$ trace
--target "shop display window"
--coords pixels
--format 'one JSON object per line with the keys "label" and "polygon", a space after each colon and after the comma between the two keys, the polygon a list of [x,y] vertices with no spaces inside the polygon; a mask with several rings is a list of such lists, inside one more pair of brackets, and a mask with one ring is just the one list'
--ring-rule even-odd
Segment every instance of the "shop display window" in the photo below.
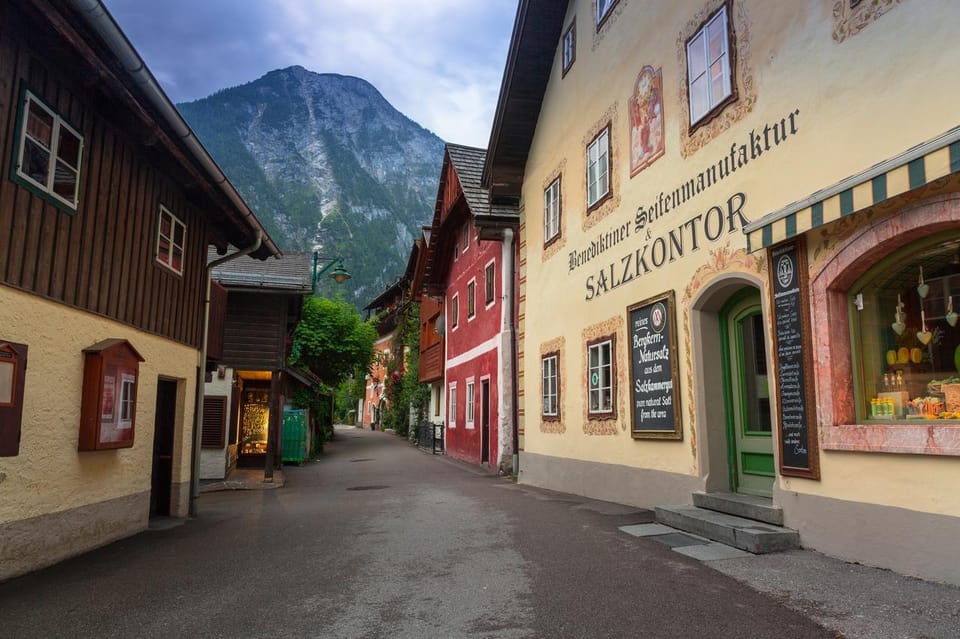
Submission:
{"label": "shop display window", "polygon": [[960,266],[960,237],[936,238],[909,246],[891,255],[865,274],[850,290],[851,331],[854,360],[854,386],[858,421],[914,423],[929,420],[960,420]]}

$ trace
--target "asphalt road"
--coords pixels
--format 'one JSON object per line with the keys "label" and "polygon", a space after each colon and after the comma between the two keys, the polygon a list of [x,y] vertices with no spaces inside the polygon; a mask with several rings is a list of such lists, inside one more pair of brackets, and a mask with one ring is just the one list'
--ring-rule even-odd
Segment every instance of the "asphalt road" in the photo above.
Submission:
{"label": "asphalt road", "polygon": [[285,469],[287,486],[273,491],[233,491],[203,494],[198,519],[168,530],[150,531],[0,586],[0,637],[134,637],[529,638],[823,638],[836,636],[773,599],[656,542],[623,534],[618,526],[651,521],[652,513],[517,485],[446,458],[422,453],[393,435],[378,432],[342,430],[319,462]]}

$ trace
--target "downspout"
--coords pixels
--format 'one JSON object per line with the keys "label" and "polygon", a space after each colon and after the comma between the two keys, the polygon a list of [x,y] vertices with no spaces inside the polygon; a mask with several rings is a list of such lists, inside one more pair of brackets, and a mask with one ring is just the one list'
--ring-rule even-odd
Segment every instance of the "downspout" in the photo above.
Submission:
{"label": "downspout", "polygon": [[[512,473],[515,480],[519,481],[519,408],[518,404],[519,396],[518,382],[519,378],[517,348],[518,343],[517,332],[515,306],[517,298],[516,277],[514,273],[515,263],[513,253],[510,257],[511,273],[510,281],[511,299],[510,317],[511,333],[511,355],[513,374],[513,418],[514,422],[513,435],[513,448]],[[511,238],[513,233],[511,229]]]}
{"label": "downspout", "polygon": [[[515,293],[514,234],[513,229],[508,228],[503,230],[501,260],[503,267],[503,288],[505,292],[501,310],[502,316],[502,330],[509,334],[508,342],[510,353],[504,360],[506,370],[502,371],[504,380],[509,380],[508,398],[511,424],[511,474],[516,478],[518,466],[517,382],[516,359],[515,355],[516,333],[514,310]],[[505,385],[501,382],[501,388]],[[503,463],[501,459],[501,471]]]}
{"label": "downspout", "polygon": [[197,387],[195,403],[195,416],[193,438],[193,444],[191,454],[191,481],[189,515],[195,518],[198,514],[197,504],[199,495],[200,456],[203,415],[203,403],[205,392],[205,376],[208,340],[210,296],[212,276],[212,269],[224,263],[251,254],[260,248],[264,234],[258,230],[253,244],[232,254],[217,259],[205,266],[205,291],[203,313],[203,323],[201,348],[197,370]]}

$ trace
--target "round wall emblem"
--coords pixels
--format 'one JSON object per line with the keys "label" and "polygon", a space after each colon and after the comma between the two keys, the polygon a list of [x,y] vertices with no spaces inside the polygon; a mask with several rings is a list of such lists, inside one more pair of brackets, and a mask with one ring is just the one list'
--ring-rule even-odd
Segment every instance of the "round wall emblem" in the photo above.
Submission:
{"label": "round wall emblem", "polygon": [[776,269],[777,277],[780,286],[786,288],[791,284],[794,276],[794,269],[792,260],[788,256],[784,255],[778,260]]}
{"label": "round wall emblem", "polygon": [[666,311],[665,306],[659,302],[652,307],[650,314],[651,326],[654,332],[658,333],[662,332],[666,322]]}

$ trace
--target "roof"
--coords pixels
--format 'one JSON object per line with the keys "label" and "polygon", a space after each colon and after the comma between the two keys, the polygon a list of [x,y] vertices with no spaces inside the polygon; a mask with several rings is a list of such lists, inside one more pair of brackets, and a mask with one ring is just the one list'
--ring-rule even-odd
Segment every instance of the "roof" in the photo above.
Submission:
{"label": "roof", "polygon": [[[310,295],[313,291],[312,275],[313,271],[313,253],[291,253],[284,254],[281,258],[263,261],[244,256],[224,263],[212,269],[211,276],[213,280],[230,289],[236,290],[240,289],[276,292],[290,292]],[[215,249],[208,249],[208,262],[218,257]]]}
{"label": "roof", "polygon": [[463,193],[471,212],[475,215],[484,213],[489,207],[487,191],[481,185],[481,179],[486,156],[486,150],[478,148],[447,143],[446,151],[455,170]]}
{"label": "roof", "polygon": [[520,0],[518,7],[496,110],[481,182],[488,189],[491,205],[490,210],[482,212],[476,221],[479,228],[490,226],[516,225],[519,220],[519,201],[526,163],[536,127],[547,84],[550,78],[568,4],[566,0]]}
{"label": "roof", "polygon": [[384,291],[367,305],[363,310],[375,310],[388,307],[391,303],[404,297],[404,292],[409,283],[409,279],[405,276],[399,278],[395,281],[387,286]]}
{"label": "roof", "polygon": [[230,244],[243,248],[258,245],[252,256],[261,259],[281,255],[280,251],[255,215],[179,113],[128,39],[100,0],[70,0],[64,3],[37,3],[52,26],[63,39],[79,51],[78,57],[97,68],[97,86],[111,102],[123,105],[156,136],[157,144],[177,163],[185,169],[190,177],[192,190],[197,196],[205,196],[202,209],[211,223],[212,240],[223,248]]}

